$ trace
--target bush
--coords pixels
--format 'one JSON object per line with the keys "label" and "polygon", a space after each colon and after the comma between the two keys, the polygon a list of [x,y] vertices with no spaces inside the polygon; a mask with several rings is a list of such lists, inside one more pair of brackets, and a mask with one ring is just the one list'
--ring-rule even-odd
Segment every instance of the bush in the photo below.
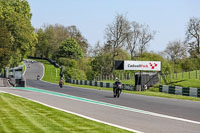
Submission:
{"label": "bush", "polygon": [[64,73],[66,78],[69,78],[79,80],[86,80],[87,79],[86,76],[85,72],[81,70],[75,68],[71,68],[69,67],[65,69]]}
{"label": "bush", "polygon": [[181,62],[181,66],[184,72],[185,71],[189,71],[196,70],[200,69],[200,64],[198,58],[185,58],[187,59],[183,59]]}
{"label": "bush", "polygon": [[68,67],[73,68],[77,68],[77,61],[73,59],[63,58],[59,58],[58,61],[59,64],[64,66],[68,68]]}

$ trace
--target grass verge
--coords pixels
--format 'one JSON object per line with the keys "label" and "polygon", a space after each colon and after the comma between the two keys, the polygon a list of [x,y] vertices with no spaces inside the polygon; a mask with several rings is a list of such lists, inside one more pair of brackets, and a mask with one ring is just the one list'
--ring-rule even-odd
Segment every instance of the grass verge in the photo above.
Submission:
{"label": "grass verge", "polygon": [[129,131],[128,131],[110,126],[97,122],[93,121],[61,111],[42,105],[35,102],[30,101],[23,98],[18,97],[5,93],[0,93],[0,132],[3,133],[12,133],[10,132],[17,133],[53,133],[57,132],[62,133],[129,133]]}
{"label": "grass verge", "polygon": [[53,83],[57,83],[58,84],[59,83],[60,73],[60,68],[57,68],[55,67],[46,60],[36,59],[33,60],[43,63],[44,67],[45,67],[45,71],[44,76],[42,80],[47,81]]}

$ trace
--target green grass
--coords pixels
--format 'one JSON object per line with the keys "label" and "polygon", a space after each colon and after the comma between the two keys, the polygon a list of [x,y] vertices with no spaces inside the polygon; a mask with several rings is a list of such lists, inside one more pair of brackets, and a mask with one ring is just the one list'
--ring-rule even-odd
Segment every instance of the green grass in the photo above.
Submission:
{"label": "green grass", "polygon": [[24,74],[26,68],[24,63],[22,62],[18,65],[23,65],[22,74]]}
{"label": "green grass", "polygon": [[[123,90],[124,93],[127,93],[136,94],[150,96],[163,97],[167,98],[182,99],[187,100],[200,101],[200,98],[185,96],[170,94],[159,92],[158,87],[159,84],[154,87],[155,88],[150,88],[149,90],[145,91],[139,91],[141,92],[135,91],[127,91]],[[51,71],[52,71],[56,68],[47,61],[41,60],[37,60],[40,61],[42,63],[44,63],[45,71],[46,75],[45,73],[43,80],[49,82],[55,83],[58,84],[58,80],[55,80],[54,77],[50,76],[49,75],[47,79],[46,77],[50,72]],[[79,85],[75,84],[65,83],[65,85],[74,86],[76,87],[87,88],[101,90],[105,90],[112,91],[112,88],[106,88],[93,86],[83,85]],[[120,81],[124,84],[133,84],[134,86],[134,80],[122,80]],[[109,82],[114,83],[114,79],[113,81],[106,80],[108,81],[104,80],[103,82]],[[193,82],[189,82],[188,84],[189,86],[189,83],[194,84]],[[197,85],[199,81],[200,80],[197,80]],[[48,69],[45,68],[50,68]],[[51,70],[52,68],[53,70]]]}
{"label": "green grass", "polygon": [[[200,88],[200,70],[196,71],[194,71],[181,73],[173,74],[172,74],[167,77],[170,77],[170,81],[169,85],[174,86],[189,87],[193,87]],[[129,80],[121,80],[122,84],[126,84],[135,85],[135,80],[133,79]],[[102,82],[112,83],[116,82],[113,80],[102,80]],[[165,85],[164,81],[165,80],[161,79],[161,84],[164,85]]]}
{"label": "green grass", "polygon": [[[173,74],[167,76],[170,77],[170,82],[172,83],[169,83],[169,85],[174,86],[190,87],[193,87],[200,88],[200,70],[196,71],[194,71],[181,73]],[[163,80],[162,79],[162,84],[165,84]]]}
{"label": "green grass", "polygon": [[129,133],[129,131],[124,130],[93,121],[74,115],[45,106],[25,99],[8,94],[4,93],[0,93],[0,132],[3,133],[53,133],[57,132],[62,133]]}
{"label": "green grass", "polygon": [[46,60],[36,59],[33,60],[37,61],[43,63],[43,64],[45,68],[45,72],[44,76],[42,80],[54,83],[58,83],[60,78],[60,68],[57,68],[55,67]]}

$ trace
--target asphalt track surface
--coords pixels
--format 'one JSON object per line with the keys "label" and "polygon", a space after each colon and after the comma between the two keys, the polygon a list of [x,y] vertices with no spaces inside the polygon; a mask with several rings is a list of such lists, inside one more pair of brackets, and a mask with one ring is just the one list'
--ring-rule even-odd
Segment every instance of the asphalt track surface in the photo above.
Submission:
{"label": "asphalt track surface", "polygon": [[[71,99],[66,97],[62,97],[38,92],[31,92],[26,90],[10,89],[9,88],[8,92],[14,94],[34,100],[38,101],[45,104],[58,108],[83,115],[92,118],[109,123],[110,123],[138,131],[150,133],[187,133],[196,133],[200,132],[200,102],[193,101],[172,99],[155,97],[130,94],[121,93],[123,94],[118,98],[113,98],[113,93],[109,91],[86,89],[74,87],[64,86],[61,90],[57,84],[52,84],[42,81],[36,80],[37,75],[43,75],[43,66],[39,63],[27,63],[30,64],[30,68],[27,68],[25,75],[27,82],[27,86],[34,88],[37,88],[51,92],[56,92],[68,95],[73,96],[90,99],[95,101],[99,101],[107,104],[108,103],[112,105],[107,106],[100,104],[92,103],[75,99]],[[139,111],[135,110],[139,108]]]}

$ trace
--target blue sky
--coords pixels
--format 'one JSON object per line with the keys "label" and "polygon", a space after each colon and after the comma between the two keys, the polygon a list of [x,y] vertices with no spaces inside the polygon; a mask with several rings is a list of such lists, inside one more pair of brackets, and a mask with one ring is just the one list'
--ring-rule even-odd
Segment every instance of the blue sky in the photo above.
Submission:
{"label": "blue sky", "polygon": [[35,28],[39,28],[46,24],[61,24],[65,26],[76,25],[83,35],[87,40],[92,47],[98,40],[102,43],[105,42],[104,36],[104,32],[107,25],[112,23],[117,13],[122,14],[126,14],[128,21],[135,21],[141,24],[147,24],[150,26],[151,30],[155,30],[157,32],[154,40],[150,42],[148,51],[152,50],[156,52],[162,51],[166,48],[167,42],[175,40],[184,40],[185,36],[186,27],[188,22],[191,17],[196,17],[200,18],[200,0],[28,0],[31,8],[32,15],[32,23]]}

